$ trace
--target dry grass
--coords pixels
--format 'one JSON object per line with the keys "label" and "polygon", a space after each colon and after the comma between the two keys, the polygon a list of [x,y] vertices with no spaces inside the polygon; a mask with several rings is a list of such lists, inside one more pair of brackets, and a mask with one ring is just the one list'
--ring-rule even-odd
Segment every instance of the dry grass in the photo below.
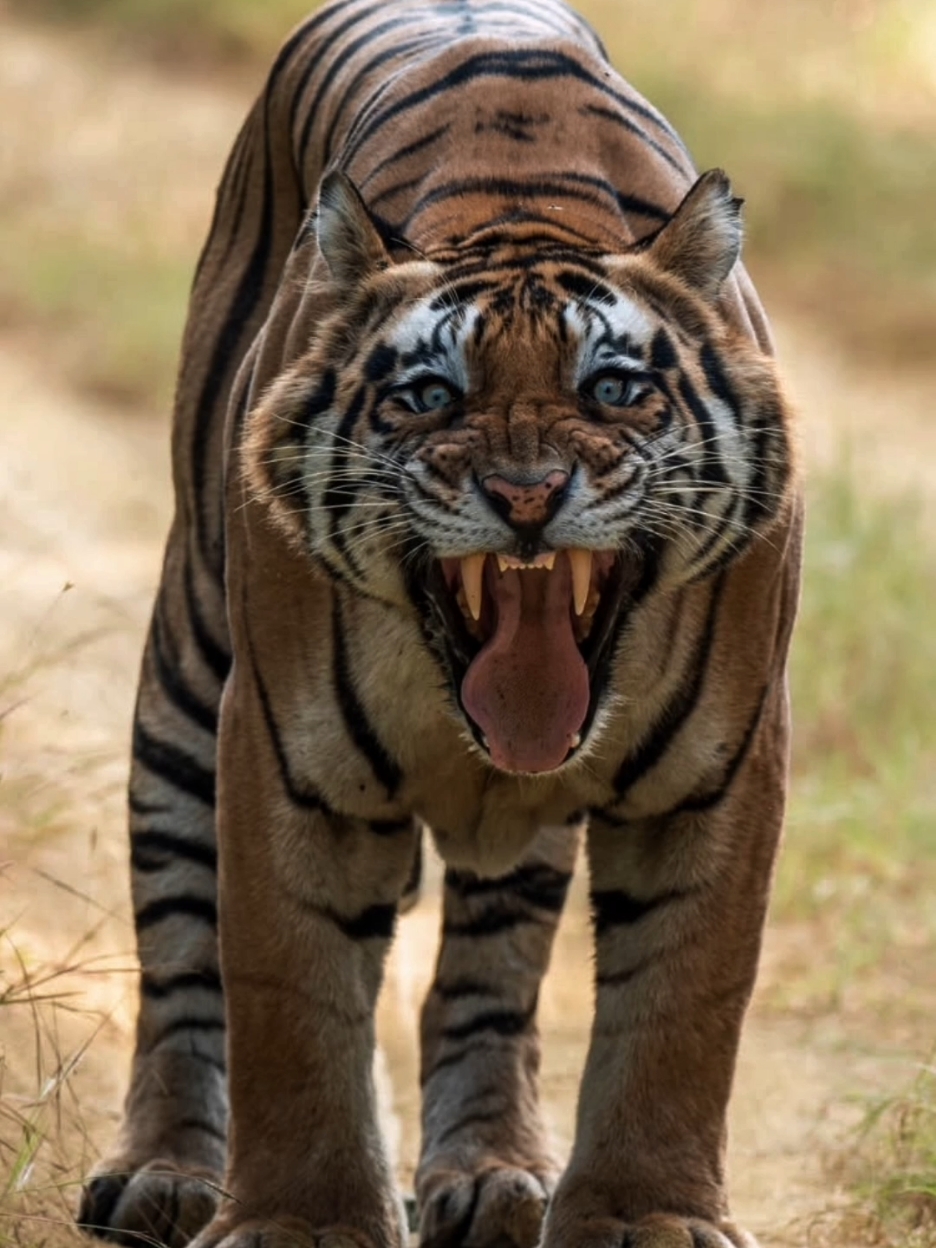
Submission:
{"label": "dry grass", "polygon": [[903,1094],[868,1102],[857,1138],[849,1140],[841,1153],[829,1161],[829,1181],[851,1194],[840,1210],[818,1220],[808,1243],[816,1248],[839,1248],[842,1244],[863,1248],[931,1248],[936,1242],[936,1066],[922,1065],[916,1078]]}

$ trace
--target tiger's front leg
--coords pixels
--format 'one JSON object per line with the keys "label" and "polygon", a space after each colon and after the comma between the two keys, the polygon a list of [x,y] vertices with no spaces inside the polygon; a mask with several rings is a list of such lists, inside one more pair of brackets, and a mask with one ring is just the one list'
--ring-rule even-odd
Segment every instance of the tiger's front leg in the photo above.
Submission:
{"label": "tiger's front leg", "polygon": [[580,827],[566,826],[544,829],[521,864],[502,879],[483,879],[465,872],[447,871],[445,881],[442,942],[435,975],[422,1015],[423,1143],[417,1179],[421,1242],[439,1248],[469,1244],[474,1248],[530,1248],[538,1241],[546,1206],[558,1173],[540,1117],[537,1080],[541,1050],[535,1015],[541,981],[547,966],[578,849]]}
{"label": "tiger's front leg", "polygon": [[756,1248],[755,1239],[730,1220],[725,1184],[726,1116],[742,1022],[754,982],[783,801],[783,750],[767,749],[755,738],[744,773],[727,793],[689,800],[684,811],[662,818],[613,826],[593,816],[588,839],[596,952],[596,1015],[581,1089],[574,1151],[548,1213],[543,1248]]}
{"label": "tiger's front leg", "polygon": [[402,1213],[376,1122],[373,1085],[374,1009],[400,897],[412,867],[416,834],[412,821],[375,825],[338,816],[297,778],[305,744],[288,735],[289,716],[278,712],[250,661],[238,664],[223,699],[219,743],[220,939],[227,1013],[231,1123],[225,1200],[196,1242],[202,1248],[265,1248],[298,1240],[336,1247],[397,1248],[403,1241]]}

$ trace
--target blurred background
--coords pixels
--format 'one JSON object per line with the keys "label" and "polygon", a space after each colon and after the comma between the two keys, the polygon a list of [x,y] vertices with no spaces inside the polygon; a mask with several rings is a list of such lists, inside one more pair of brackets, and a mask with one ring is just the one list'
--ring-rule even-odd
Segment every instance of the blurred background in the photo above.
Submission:
{"label": "blurred background", "polygon": [[[580,0],[622,73],[670,117],[703,167],[724,166],[746,202],[746,260],[774,321],[783,368],[800,410],[809,507],[806,577],[792,672],[796,740],[790,810],[759,985],[742,1052],[732,1118],[732,1183],[736,1212],[769,1245],[936,1246],[936,194],[936,5],[930,0]],[[136,1004],[121,798],[136,667],[168,518],[168,415],[187,291],[226,151],[280,41],[311,6],[299,0],[0,0],[0,610],[0,1241],[26,1245],[77,1241],[67,1222],[79,1176],[111,1141],[124,1087]],[[416,1148],[415,1024],[437,920],[432,892],[402,927],[382,1006],[379,1070],[387,1124],[408,1184]],[[588,925],[579,884],[543,998],[544,1095],[560,1148],[567,1148],[591,1005]]]}

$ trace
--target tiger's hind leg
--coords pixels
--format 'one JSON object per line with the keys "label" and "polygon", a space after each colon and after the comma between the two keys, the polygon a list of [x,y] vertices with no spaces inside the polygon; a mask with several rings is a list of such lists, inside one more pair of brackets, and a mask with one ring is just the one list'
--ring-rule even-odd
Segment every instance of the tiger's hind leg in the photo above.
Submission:
{"label": "tiger's hind leg", "polygon": [[575,826],[543,829],[524,863],[502,879],[488,880],[449,870],[445,879],[442,943],[434,980],[422,1016],[423,1143],[416,1184],[421,1244],[438,1248],[531,1248],[536,1243],[558,1169],[549,1149],[538,1106],[539,1039],[535,1015],[541,980],[546,970],[576,856],[580,831]]}
{"label": "tiger's hind leg", "polygon": [[133,758],[129,791],[132,887],[141,971],[136,1051],[118,1146],[98,1167],[83,1192],[78,1221],[84,1229],[114,1242],[128,1242],[140,1234],[173,1248],[188,1241],[213,1214],[224,1169],[227,1108],[223,1001],[218,956],[214,781],[218,706],[228,666],[227,631],[220,588],[211,577],[201,576],[196,590],[193,561],[176,529],[170,537],[162,583],[145,648],[133,735]]}

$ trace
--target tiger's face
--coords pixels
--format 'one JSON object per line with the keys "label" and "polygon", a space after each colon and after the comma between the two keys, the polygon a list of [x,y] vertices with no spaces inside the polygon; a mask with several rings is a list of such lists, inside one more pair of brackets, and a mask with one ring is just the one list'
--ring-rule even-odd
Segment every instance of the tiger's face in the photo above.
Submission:
{"label": "tiger's face", "polygon": [[322,189],[318,240],[334,281],[332,309],[303,359],[274,386],[252,418],[245,450],[249,484],[291,536],[358,591],[416,613],[475,742],[501,771],[539,773],[559,768],[593,744],[599,710],[612,690],[613,652],[629,610],[652,588],[665,592],[712,574],[769,529],[783,507],[790,470],[788,419],[772,363],[719,315],[715,301],[741,246],[738,210],[722,174],[701,179],[669,224],[649,246],[619,256],[556,245],[475,247],[445,259],[391,265],[351,185],[341,180]]}

